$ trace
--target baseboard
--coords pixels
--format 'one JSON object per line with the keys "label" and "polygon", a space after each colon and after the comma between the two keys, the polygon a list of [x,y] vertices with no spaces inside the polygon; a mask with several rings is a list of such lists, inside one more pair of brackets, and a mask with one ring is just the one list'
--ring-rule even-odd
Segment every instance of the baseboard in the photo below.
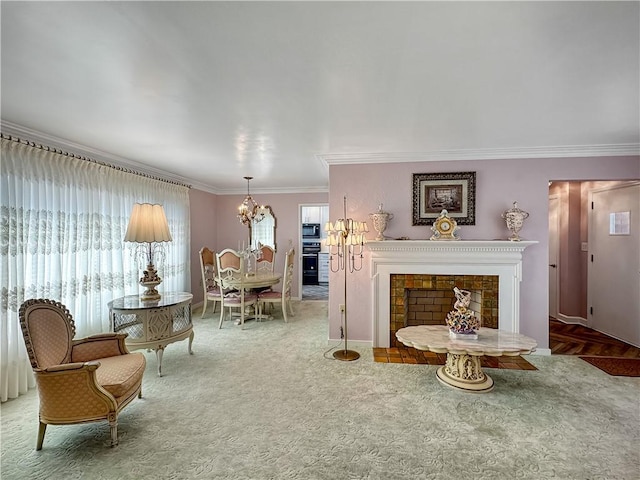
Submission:
{"label": "baseboard", "polygon": [[204,301],[200,301],[200,302],[193,304],[192,305],[192,311],[198,308],[202,307],[202,306],[204,303]]}
{"label": "baseboard", "polygon": [[628,345],[630,345],[637,348],[640,348],[640,344],[637,344],[627,339],[624,339],[607,332],[600,330],[596,329],[592,329],[604,335],[608,336],[612,338]]}
{"label": "baseboard", "polygon": [[538,348],[533,352],[532,351],[531,355],[548,356],[550,356],[552,353],[550,348]]}
{"label": "baseboard", "polygon": [[[364,348],[373,348],[373,341],[368,341],[348,340],[347,347],[352,346]],[[344,346],[344,339],[335,339],[331,338],[327,340],[327,345],[332,346],[330,345],[340,344],[340,346]]]}
{"label": "baseboard", "polygon": [[569,324],[578,324],[583,326],[588,327],[588,320],[582,317],[573,316],[565,315],[561,313],[558,313],[556,319],[564,323]]}
{"label": "baseboard", "polygon": [[[200,301],[200,302],[192,304],[192,311],[196,311],[197,310],[201,311],[201,307],[204,305],[204,301]],[[293,297],[292,295],[291,299],[295,301],[299,301],[300,299],[300,297]]]}

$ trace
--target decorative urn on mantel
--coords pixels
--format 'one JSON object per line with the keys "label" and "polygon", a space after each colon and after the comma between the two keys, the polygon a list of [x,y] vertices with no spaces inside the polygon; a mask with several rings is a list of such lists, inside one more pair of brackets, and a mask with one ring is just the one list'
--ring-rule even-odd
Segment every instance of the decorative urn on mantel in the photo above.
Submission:
{"label": "decorative urn on mantel", "polygon": [[522,241],[518,234],[522,228],[525,220],[529,215],[529,213],[520,209],[516,201],[514,201],[512,208],[503,212],[501,216],[505,221],[507,227],[512,234],[509,238],[510,241]]}
{"label": "decorative urn on mantel", "polygon": [[373,223],[373,227],[378,234],[375,240],[378,241],[385,241],[384,232],[388,226],[388,222],[395,216],[393,214],[383,211],[383,204],[381,203],[378,207],[378,211],[374,213],[370,213],[369,215]]}

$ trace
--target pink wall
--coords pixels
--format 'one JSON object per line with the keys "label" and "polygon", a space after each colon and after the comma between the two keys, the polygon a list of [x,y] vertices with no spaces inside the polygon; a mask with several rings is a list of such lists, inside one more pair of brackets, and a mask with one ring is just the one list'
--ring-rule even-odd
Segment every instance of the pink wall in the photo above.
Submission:
{"label": "pink wall", "polygon": [[190,196],[191,251],[190,253],[191,263],[191,291],[194,297],[193,305],[203,301],[203,291],[201,281],[201,272],[199,260],[199,251],[204,245],[214,250],[215,246],[215,241],[217,218],[217,208],[218,198],[216,195],[195,189],[190,189]]}
{"label": "pink wall", "polygon": [[[522,209],[531,213],[519,235],[525,239],[536,240],[540,243],[525,249],[523,261],[523,280],[521,286],[521,332],[536,339],[540,348],[548,348],[548,180],[640,179],[640,157],[611,157],[602,158],[484,160],[478,161],[426,162],[330,166],[330,219],[342,217],[342,201],[344,193],[348,192],[348,216],[358,220],[369,220],[368,214],[375,211],[379,203],[384,203],[384,210],[394,214],[385,235],[392,237],[406,236],[412,239],[427,239],[431,234],[428,226],[411,226],[412,173],[423,173],[476,171],[476,226],[461,226],[461,234],[463,239],[507,239],[508,232],[500,215],[516,201]],[[363,270],[348,275],[348,300],[349,340],[370,342],[372,337],[371,287],[369,257],[367,253]],[[330,323],[329,337],[333,340],[339,339],[340,316],[339,304],[343,302],[343,275],[337,272],[330,277],[329,319]],[[370,220],[369,229],[373,231]]]}
{"label": "pink wall", "polygon": [[[526,249],[524,254],[521,308],[521,332],[537,339],[541,348],[548,348],[548,180],[620,180],[640,178],[640,157],[612,157],[603,158],[487,160],[477,161],[429,162],[330,166],[330,193],[290,194],[254,194],[258,202],[272,206],[278,222],[276,237],[278,246],[277,261],[280,265],[291,238],[299,253],[299,204],[329,203],[331,220],[343,217],[343,195],[348,194],[348,216],[360,220],[367,220],[373,237],[374,233],[368,214],[376,211],[378,204],[383,202],[385,210],[395,215],[384,235],[392,237],[408,236],[413,239],[427,239],[431,234],[428,226],[411,226],[412,173],[476,171],[476,226],[462,226],[461,232],[463,239],[505,239],[508,233],[500,214],[515,202],[530,214],[520,235],[525,239],[536,240],[540,243]],[[203,244],[215,249],[237,247],[238,241],[248,237],[248,230],[239,223],[235,215],[244,195],[216,195],[196,190],[191,190],[191,273],[194,304],[202,301],[198,252]],[[348,275],[349,340],[372,342],[371,289],[368,253],[362,271]],[[343,303],[343,277],[341,273],[331,274],[329,309],[330,324],[329,339],[339,339],[340,316],[338,304]],[[293,296],[298,296],[298,268],[296,268]]]}
{"label": "pink wall", "polygon": [[[248,228],[240,223],[237,217],[237,209],[246,195],[216,195],[191,189],[191,270],[193,300],[194,304],[202,301],[203,293],[200,287],[200,269],[198,255],[200,248],[205,245],[217,251],[227,248],[237,249],[239,242],[248,242]],[[299,204],[328,203],[328,193],[280,194],[264,194],[252,193],[258,203],[271,206],[277,221],[276,240],[277,249],[275,270],[282,273],[284,268],[284,254],[289,247],[290,240],[297,253],[293,279],[292,296],[298,297],[299,259],[300,252],[299,243]]]}

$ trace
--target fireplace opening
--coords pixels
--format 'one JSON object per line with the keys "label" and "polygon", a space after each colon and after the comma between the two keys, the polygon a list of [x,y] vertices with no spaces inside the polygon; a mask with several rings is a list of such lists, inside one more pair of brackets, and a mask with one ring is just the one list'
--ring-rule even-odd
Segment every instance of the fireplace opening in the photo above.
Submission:
{"label": "fireplace opening", "polygon": [[454,286],[471,292],[472,299],[470,307],[480,319],[482,327],[498,328],[498,299],[499,275],[439,275],[417,274],[391,274],[391,292],[390,304],[391,308],[390,329],[391,346],[397,346],[395,334],[398,329],[408,326],[419,325],[445,325],[445,319],[448,312],[452,310],[456,299],[453,290]]}

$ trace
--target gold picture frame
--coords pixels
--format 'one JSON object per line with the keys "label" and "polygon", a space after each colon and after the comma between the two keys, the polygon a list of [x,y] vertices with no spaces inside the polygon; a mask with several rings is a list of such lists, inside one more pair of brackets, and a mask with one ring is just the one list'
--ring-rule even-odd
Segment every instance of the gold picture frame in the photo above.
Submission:
{"label": "gold picture frame", "polygon": [[456,172],[452,173],[413,173],[413,195],[412,204],[413,208],[412,225],[431,225],[440,215],[443,209],[447,210],[448,216],[454,219],[458,225],[475,225],[475,206],[476,172]]}

